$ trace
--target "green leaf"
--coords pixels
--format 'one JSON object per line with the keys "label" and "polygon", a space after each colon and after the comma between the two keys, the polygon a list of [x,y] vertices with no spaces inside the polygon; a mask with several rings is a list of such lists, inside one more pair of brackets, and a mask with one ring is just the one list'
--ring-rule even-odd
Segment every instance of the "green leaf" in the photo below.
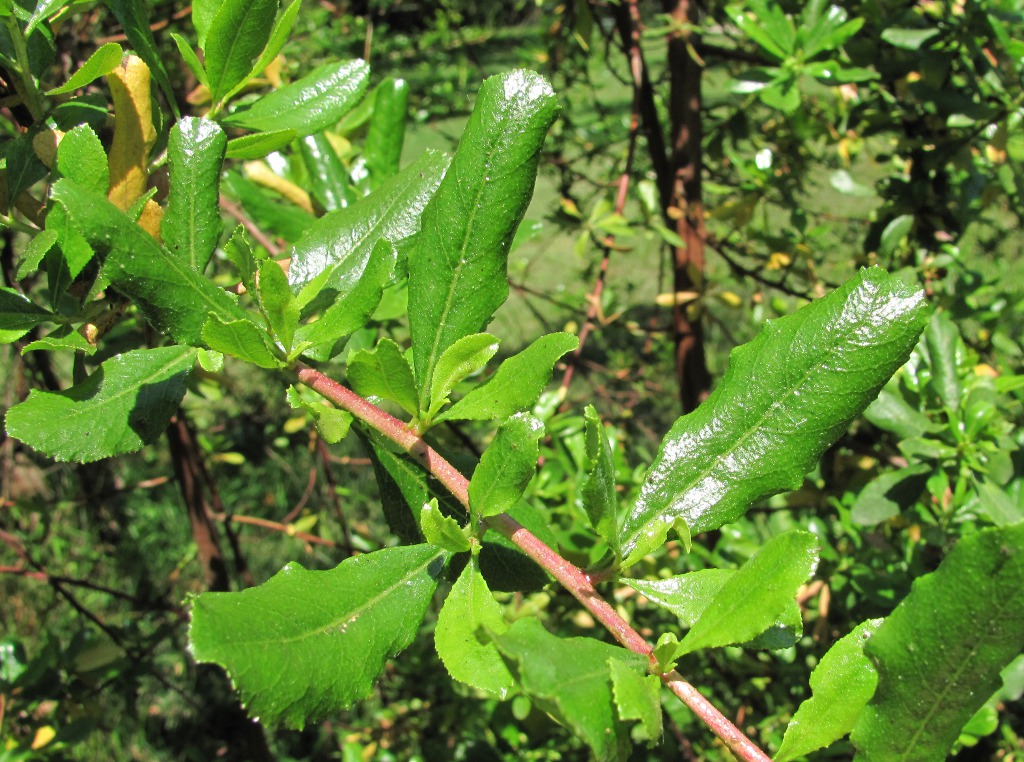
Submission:
{"label": "green leaf", "polygon": [[420,514],[420,523],[422,532],[428,543],[454,553],[469,551],[471,546],[459,523],[454,519],[443,514],[439,509],[437,499],[433,498],[422,507]]}
{"label": "green leaf", "polygon": [[303,137],[299,144],[300,153],[307,170],[311,189],[314,197],[327,212],[338,210],[355,202],[355,196],[350,187],[350,179],[347,171],[323,132]]}
{"label": "green leaf", "polygon": [[34,327],[55,318],[52,313],[36,305],[26,297],[18,292],[5,287],[0,287],[0,345],[15,341]]}
{"label": "green leaf", "polygon": [[812,575],[817,563],[817,538],[812,533],[792,531],[772,538],[722,586],[710,605],[680,643],[676,657],[699,649],[748,642],[775,625],[780,616],[792,603],[800,586]]}
{"label": "green leaf", "polygon": [[167,206],[161,222],[161,235],[165,246],[198,273],[204,271],[219,241],[223,226],[220,215],[219,198],[220,174],[227,142],[224,132],[216,123],[202,118],[184,117],[171,129],[167,151],[170,170]]}
{"label": "green leaf", "polygon": [[920,496],[926,485],[928,476],[934,471],[930,464],[916,464],[910,466],[881,474],[862,489],[851,507],[851,519],[853,523],[863,526],[873,526],[896,516],[911,506]]}
{"label": "green leaf", "polygon": [[[692,628],[713,605],[722,588],[739,572],[729,569],[705,569],[660,580],[622,580],[627,584],[640,592],[653,603],[675,614],[683,623]],[[799,606],[793,598],[789,598],[764,631],[747,641],[736,641],[747,648],[776,650],[792,646],[800,639],[802,632],[802,618]],[[671,661],[677,658],[678,645],[670,654]]]}
{"label": "green leaf", "polygon": [[883,620],[877,619],[864,622],[832,646],[815,668],[810,678],[811,697],[803,701],[787,727],[781,746],[773,762],[787,762],[829,745],[849,733],[853,728],[857,718],[876,690],[878,675],[874,666],[864,654],[865,645],[875,633]]}
{"label": "green leaf", "polygon": [[24,33],[25,38],[28,38],[40,23],[55,14],[62,8],[70,2],[70,0],[39,0],[26,25]]}
{"label": "green leaf", "polygon": [[177,97],[164,66],[162,53],[156,44],[150,25],[151,21],[149,5],[141,0],[103,0],[120,23],[131,47],[139,57],[147,64],[152,76],[164,94],[175,118],[179,116]]}
{"label": "green leaf", "polygon": [[259,186],[236,171],[228,171],[224,176],[224,187],[228,194],[238,199],[247,213],[259,228],[290,241],[296,241],[317,221],[316,217],[291,203],[282,203],[274,199]]}
{"label": "green leaf", "polygon": [[206,33],[204,47],[206,69],[213,103],[218,104],[237,85],[246,81],[257,59],[267,44],[278,9],[278,0],[223,0],[214,16]]}
{"label": "green leaf", "polygon": [[369,68],[364,61],[358,60],[324,64],[305,77],[270,93],[257,100],[247,109],[238,111],[223,120],[228,124],[263,132],[294,129],[300,137],[322,131],[335,125],[341,117],[355,105],[363,95],[368,83]]}
{"label": "green leaf", "polygon": [[756,9],[748,2],[753,12],[745,12],[739,7],[731,7],[727,10],[734,24],[745,34],[772,56],[780,60],[786,60],[792,53],[792,46],[795,39],[795,30],[792,23],[778,7],[773,5]]}
{"label": "green leaf", "polygon": [[328,356],[333,354],[333,348],[340,339],[363,327],[372,315],[380,301],[382,291],[392,276],[398,253],[390,242],[382,238],[378,240],[361,275],[354,283],[345,284],[346,291],[338,292],[334,300],[315,321],[300,326],[295,333],[295,344],[309,343],[314,346],[326,346]]}
{"label": "green leaf", "polygon": [[539,448],[539,439],[543,436],[544,426],[539,420],[526,413],[520,413],[510,417],[499,430],[491,444],[485,451],[471,478],[468,490],[471,509],[476,515],[486,517],[505,512],[518,502],[536,471]]}
{"label": "green leaf", "polygon": [[263,132],[247,135],[232,139],[228,142],[225,157],[233,159],[246,160],[259,159],[290,144],[297,136],[297,132],[293,129],[287,129],[270,132]]}
{"label": "green leaf", "polygon": [[435,366],[445,350],[464,336],[479,332],[509,295],[506,270],[508,249],[532,195],[540,152],[547,130],[557,113],[557,102],[548,82],[535,73],[519,70],[485,80],[448,173],[423,213],[423,229],[409,255],[409,311],[416,378],[420,391],[420,409],[428,408],[430,386]]}
{"label": "green leaf", "polygon": [[[321,437],[328,444],[336,444],[347,436],[354,418],[351,413],[334,407],[310,390],[304,391],[315,399],[309,400],[305,399],[303,392],[297,387],[293,385],[286,391],[286,398],[292,408],[304,410],[310,414]],[[412,542],[418,542],[421,538],[417,538]]]}
{"label": "green leaf", "polygon": [[636,720],[640,721],[644,736],[652,744],[660,741],[663,731],[662,709],[660,703],[661,681],[656,675],[644,675],[617,659],[613,658],[608,661],[612,681],[614,698],[619,718],[624,721]]}
{"label": "green leaf", "polygon": [[893,254],[899,247],[912,230],[915,220],[914,215],[906,214],[895,217],[889,222],[882,231],[878,248],[878,256],[887,257]]}
{"label": "green leaf", "polygon": [[445,554],[428,545],[391,548],[347,559],[331,571],[308,571],[293,562],[263,585],[237,593],[204,593],[193,600],[190,631],[191,651],[197,662],[219,664],[227,670],[249,714],[268,724],[282,723],[297,730],[309,722],[335,713],[368,695],[389,659],[402,651],[414,639],[444,564]]}
{"label": "green leaf", "polygon": [[894,27],[883,29],[880,35],[881,39],[898,48],[915,51],[920,49],[928,41],[942,32],[936,27],[913,29]]}
{"label": "green leaf", "polygon": [[416,415],[416,393],[411,369],[397,344],[389,339],[383,338],[373,350],[360,350],[354,353],[348,358],[346,370],[347,377],[354,391],[364,397],[375,396],[395,402],[411,415]]}
{"label": "green leaf", "polygon": [[205,48],[207,35],[217,13],[224,1],[225,0],[194,0],[192,7],[192,12],[191,19],[197,33],[198,43],[201,48]]}
{"label": "green leaf", "polygon": [[83,335],[71,328],[71,326],[65,325],[58,328],[46,336],[27,344],[22,350],[22,355],[32,351],[80,351],[89,356],[94,355],[98,348],[88,342]]}
{"label": "green leaf", "polygon": [[555,363],[565,354],[576,349],[579,343],[578,338],[568,333],[555,333],[542,336],[525,349],[504,361],[490,379],[467,394],[435,419],[435,423],[447,420],[501,420],[517,412],[529,409],[535,404],[550,381]]}
{"label": "green leaf", "polygon": [[272,63],[279,53],[287,40],[301,6],[301,0],[293,0],[278,17],[271,31],[266,44],[256,61],[247,75],[225,94],[224,101],[230,100],[239,93],[250,80],[262,73],[267,66]]}
{"label": "green leaf", "polygon": [[41,452],[60,461],[90,462],[134,451],[157,440],[177,410],[185,391],[185,383],[195,360],[196,350],[181,345],[161,348],[129,351],[106,361],[83,381],[62,392],[31,391],[28,398],[8,411],[6,421],[7,433]]}
{"label": "green leaf", "polygon": [[448,401],[451,392],[456,385],[472,374],[482,369],[498,350],[499,340],[490,334],[480,333],[463,337],[446,349],[439,359],[435,368],[431,385],[429,410],[420,412],[426,420],[430,421]]}
{"label": "green leaf", "polygon": [[620,719],[614,698],[609,660],[619,661],[628,669],[642,675],[646,673],[647,660],[638,654],[589,638],[559,638],[548,633],[535,617],[518,619],[504,634],[491,633],[507,665],[528,696],[543,710],[568,727],[592,749],[595,758],[601,762],[624,762],[630,755],[632,745],[628,728]]}
{"label": "green leaf", "polygon": [[391,177],[398,172],[405,131],[409,88],[405,80],[389,78],[384,79],[375,89],[373,109],[364,146],[364,156],[367,168],[374,186]]}
{"label": "green leaf", "polygon": [[585,451],[584,474],[579,489],[579,498],[595,531],[605,540],[612,549],[617,550],[618,544],[617,531],[618,527],[617,508],[618,503],[615,491],[615,468],[608,439],[596,410],[592,405],[588,405],[584,412],[585,428]]}
{"label": "green leaf", "polygon": [[257,289],[258,303],[275,337],[282,345],[286,353],[291,349],[299,318],[299,309],[288,283],[287,277],[279,263],[272,259],[263,259],[258,266]]}
{"label": "green leaf", "polygon": [[58,146],[56,163],[57,169],[61,176],[66,177],[83,186],[105,196],[109,189],[109,173],[108,158],[99,138],[89,125],[83,123],[65,134]]}
{"label": "green leaf", "polygon": [[296,293],[328,269],[333,271],[324,286],[330,299],[343,294],[355,287],[377,242],[383,238],[398,246],[419,231],[422,210],[438,186],[447,166],[447,158],[439,152],[427,152],[423,157],[356,204],[328,213],[312,224],[293,249],[288,279]]}
{"label": "green leaf", "polygon": [[935,433],[942,428],[926,415],[910,405],[899,391],[899,384],[894,380],[881,390],[877,399],[864,410],[864,417],[877,427],[895,434],[900,439],[916,438],[928,433]]}
{"label": "green leaf", "polygon": [[184,62],[188,67],[199,83],[209,89],[209,80],[207,74],[203,65],[187,40],[177,33],[170,32],[170,36],[174,42]]}
{"label": "green leaf", "polygon": [[223,249],[228,259],[235,267],[246,290],[251,292],[255,291],[255,275],[257,268],[257,261],[246,236],[245,229],[240,223],[235,229]]}
{"label": "green leaf", "polygon": [[942,403],[952,410],[959,410],[963,390],[959,375],[959,368],[963,366],[963,342],[958,329],[947,312],[939,311],[934,314],[924,330],[924,344],[927,349],[931,373],[930,385]]}
{"label": "green leaf", "polygon": [[490,640],[487,633],[502,634],[508,629],[503,617],[502,608],[494,599],[479,569],[477,558],[472,557],[450,592],[439,615],[434,637],[438,654],[452,678],[504,700],[515,683],[495,645]]}
{"label": "green leaf", "polygon": [[9,212],[18,196],[37,182],[47,176],[48,171],[36,155],[32,145],[32,134],[24,134],[6,143],[4,155],[6,157],[7,207],[5,211]]}
{"label": "green leaf", "polygon": [[57,242],[59,236],[56,230],[46,229],[37,234],[29,241],[24,250],[15,275],[16,279],[20,281],[35,273],[43,259],[49,251]]}
{"label": "green leaf", "polygon": [[988,698],[1001,686],[1000,671],[1024,650],[1024,523],[1009,527],[983,530],[960,540],[934,573],[916,579],[909,595],[892,612],[866,646],[866,653],[878,669],[879,681],[876,693],[857,721],[851,737],[861,759],[945,760],[961,729]]}
{"label": "green leaf", "polygon": [[357,431],[365,443],[374,471],[381,497],[381,504],[385,519],[391,531],[406,545],[424,541],[420,524],[420,516],[423,507],[430,498],[426,475],[421,467],[414,463],[406,456],[390,449],[386,440],[379,434],[360,426]]}
{"label": "green leaf", "polygon": [[284,367],[282,360],[274,353],[274,349],[265,332],[249,320],[237,320],[225,322],[216,316],[211,316],[204,326],[202,332],[202,339],[210,349],[235,357],[263,368],[274,369]]}
{"label": "green leaf", "polygon": [[[487,529],[482,539],[482,548],[479,556],[480,568],[491,589],[500,592],[529,592],[540,590],[552,580],[547,573],[508,539],[492,529]],[[523,526],[546,545],[553,548],[558,547],[558,541],[551,528],[549,513],[537,509],[521,499],[506,513]]]}
{"label": "green leaf", "polygon": [[673,523],[681,517],[695,535],[739,518],[755,500],[800,487],[804,476],[909,355],[929,315],[922,293],[878,268],[865,269],[832,294],[807,305],[793,315],[768,322],[754,340],[732,351],[729,369],[709,399],[698,410],[677,420],[663,442],[643,484],[638,500],[625,519],[621,535],[626,566],[660,546]]}
{"label": "green leaf", "polygon": [[79,69],[62,85],[46,92],[45,96],[54,96],[68,93],[83,87],[114,70],[121,62],[123,55],[122,48],[116,43],[111,42],[103,45],[93,53]]}
{"label": "green leaf", "polygon": [[213,314],[226,323],[249,318],[229,295],[158,243],[103,197],[85,190],[68,180],[62,179],[54,185],[51,193],[53,200],[63,206],[75,225],[95,248],[107,251],[104,272],[122,293],[132,298],[157,330],[168,333],[178,342],[197,345],[208,314]]}

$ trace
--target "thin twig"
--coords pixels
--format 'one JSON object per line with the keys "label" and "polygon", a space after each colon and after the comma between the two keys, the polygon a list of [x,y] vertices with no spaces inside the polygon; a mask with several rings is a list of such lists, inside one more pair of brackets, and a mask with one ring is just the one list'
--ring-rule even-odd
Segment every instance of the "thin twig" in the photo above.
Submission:
{"label": "thin twig", "polygon": [[283,249],[271,240],[245,213],[239,206],[222,194],[219,198],[220,207],[241,224],[257,243],[264,247],[271,256],[275,258],[281,254]]}
{"label": "thin twig", "polygon": [[[648,658],[652,666],[656,665],[651,646],[596,590],[586,574],[554,551],[507,514],[499,514],[486,519],[487,526],[501,533],[556,579],[626,648]],[[404,423],[315,369],[299,364],[296,369],[297,379],[382,434],[414,458],[442,483],[463,506],[469,508],[468,479],[408,428]],[[740,758],[749,762],[768,762],[769,758],[715,707],[674,670],[661,675],[662,682],[678,697]]]}
{"label": "thin twig", "polygon": [[237,514],[215,513],[211,517],[226,524],[231,522],[261,527],[297,538],[305,542],[330,547],[339,547],[338,543],[308,533],[294,530],[294,526],[267,519]]}

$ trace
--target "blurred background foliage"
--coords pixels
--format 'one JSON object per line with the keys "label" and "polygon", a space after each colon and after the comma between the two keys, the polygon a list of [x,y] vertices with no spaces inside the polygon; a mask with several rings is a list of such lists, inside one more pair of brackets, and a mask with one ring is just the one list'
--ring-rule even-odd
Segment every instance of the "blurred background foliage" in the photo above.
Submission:
{"label": "blurred background foliage", "polygon": [[[517,0],[506,2],[368,0],[303,4],[291,38],[263,84],[292,80],[323,61],[365,56],[377,83],[405,80],[408,100],[402,165],[429,148],[453,148],[484,77],[516,67],[536,68],[551,79],[564,107],[546,147],[536,194],[510,258],[511,297],[491,327],[509,356],[542,331],[583,329],[589,334],[570,376],[539,405],[549,433],[529,499],[545,509],[564,555],[585,566],[602,556],[576,502],[575,485],[584,465],[583,405],[594,403],[614,436],[621,498],[631,500],[664,432],[680,412],[677,378],[678,317],[699,325],[711,384],[726,369],[730,349],[752,337],[764,320],[788,313],[874,262],[923,283],[938,311],[911,360],[798,491],[771,499],[737,523],[696,539],[689,555],[674,543],[639,571],[653,575],[744,563],[768,538],[795,527],[819,536],[823,563],[800,597],[807,628],[798,646],[777,652],[724,648],[686,657],[680,670],[769,750],[777,748],[788,720],[807,692],[807,675],[830,644],[866,618],[884,616],[963,534],[1024,519],[1021,452],[1024,262],[1020,259],[1024,145],[1024,5],[1018,0],[704,3],[687,17],[683,3]],[[371,700],[303,733],[253,730],[218,672],[194,666],[185,652],[186,597],[207,587],[199,542],[164,447],[85,466],[52,463],[4,439],[0,527],[0,760],[192,760],[269,758],[304,760],[576,760],[587,754],[524,696],[498,703],[445,679],[430,637],[421,638],[389,668]],[[264,581],[290,559],[316,569],[395,541],[384,519],[368,453],[355,436],[327,447],[262,376],[235,372],[230,362],[221,373],[198,377],[186,401],[180,440],[197,451],[209,497],[205,506],[232,588]],[[683,273],[691,288],[678,290],[681,209],[665,193],[655,117],[671,147],[676,106],[670,36],[702,64],[701,215],[706,262]],[[238,165],[225,184],[225,208],[248,216],[277,255],[324,206],[301,149],[286,146],[261,162],[276,182],[252,164]],[[959,759],[1024,759],[1024,659],[1004,671],[1004,686],[962,731]],[[79,1],[30,51],[59,83],[104,41],[125,41],[117,19],[103,4]],[[196,114],[208,106],[167,33],[194,36],[184,2],[152,2],[151,20],[179,102]],[[666,699],[666,736],[654,750],[638,744],[635,759],[728,759],[680,703]],[[562,633],[606,637],[566,592],[549,587],[506,597],[510,612],[542,612],[546,625]],[[373,103],[327,135],[358,195],[372,187],[361,150]],[[41,373],[70,378],[71,368],[44,366],[3,347],[3,407],[14,404]],[[609,593],[648,637],[680,624],[624,586]],[[466,425],[439,433],[455,459],[479,453],[488,429]],[[636,32],[651,111],[638,117],[629,42]],[[407,338],[400,297],[377,314],[395,339]],[[5,229],[3,276],[10,278],[21,243]],[[849,758],[853,749],[841,743],[814,758]],[[101,86],[78,101],[106,108]],[[354,336],[349,349],[372,345],[377,331]],[[17,137],[14,118],[0,121],[6,138]]]}

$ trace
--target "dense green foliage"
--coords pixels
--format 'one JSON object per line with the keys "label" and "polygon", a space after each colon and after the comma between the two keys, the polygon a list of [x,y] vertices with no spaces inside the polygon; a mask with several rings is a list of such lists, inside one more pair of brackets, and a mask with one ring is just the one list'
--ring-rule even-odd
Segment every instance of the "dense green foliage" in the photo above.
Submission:
{"label": "dense green foliage", "polygon": [[0,1],[0,67],[3,71],[0,326],[5,401],[0,526],[4,637],[0,642],[0,759],[766,759],[833,758],[938,760],[960,752],[1001,760],[1024,755],[1024,539],[1021,225],[1024,6],[1014,0],[961,3],[595,3],[368,3],[362,12],[292,0],[199,0],[193,4]]}

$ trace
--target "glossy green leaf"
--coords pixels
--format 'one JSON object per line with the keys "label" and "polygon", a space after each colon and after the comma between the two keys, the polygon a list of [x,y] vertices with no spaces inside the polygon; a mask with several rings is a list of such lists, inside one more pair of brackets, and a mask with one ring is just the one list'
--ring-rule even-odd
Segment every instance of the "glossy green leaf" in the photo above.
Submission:
{"label": "glossy green leaf", "polygon": [[530,408],[537,402],[550,380],[554,366],[558,359],[578,346],[579,342],[577,337],[567,333],[556,333],[542,336],[525,349],[504,361],[490,379],[472,390],[436,418],[435,423],[447,420],[500,420]]}
{"label": "glossy green leaf", "polygon": [[278,17],[273,26],[266,44],[247,75],[225,94],[224,101],[229,100],[239,93],[251,79],[261,74],[267,66],[273,62],[280,52],[287,40],[301,6],[301,0],[293,0]]}
{"label": "glossy green leaf", "polygon": [[278,0],[223,0],[216,12],[207,31],[204,44],[205,64],[213,103],[218,104],[234,87],[248,78],[258,57],[268,42],[279,4]]}
{"label": "glossy green leaf", "polygon": [[374,187],[397,173],[404,140],[408,103],[409,86],[404,80],[389,78],[384,79],[375,89],[373,110],[369,123],[364,149],[364,157]]}
{"label": "glossy green leaf", "polygon": [[866,646],[866,653],[879,671],[878,689],[855,725],[851,738],[858,751],[858,760],[889,759],[944,760],[966,722],[1000,686],[1000,671],[1024,649],[1024,523],[1009,527],[983,530],[960,540],[934,573],[916,579],[909,595],[892,612]]}
{"label": "glossy green leaf", "polygon": [[429,410],[423,412],[427,420],[431,420],[447,402],[452,391],[456,385],[472,374],[482,369],[498,350],[499,340],[490,334],[480,333],[463,337],[446,349],[437,362],[433,376],[429,398]]}
{"label": "glossy green leaf", "polygon": [[4,287],[0,287],[0,343],[9,343],[15,341],[34,327],[55,318],[53,314],[35,304],[25,296],[14,290]]}
{"label": "glossy green leaf", "polygon": [[423,229],[409,255],[409,311],[416,379],[420,390],[420,409],[429,408],[429,392],[434,369],[444,351],[464,336],[480,332],[508,295],[506,268],[508,249],[532,195],[541,147],[559,106],[548,82],[535,73],[519,70],[485,80],[447,175],[423,212]]}
{"label": "glossy green leaf", "polygon": [[603,762],[625,762],[633,748],[627,724],[620,720],[614,699],[609,660],[620,661],[627,668],[641,675],[646,673],[647,659],[619,647],[588,638],[560,638],[548,633],[537,618],[528,617],[518,620],[503,634],[492,633],[495,642],[506,663],[526,694],[540,707],[568,727],[590,747],[596,760]]}
{"label": "glossy green leaf", "polygon": [[[737,571],[729,569],[705,569],[660,580],[622,580],[627,584],[640,592],[653,603],[673,613],[689,627],[693,627],[713,604],[726,583],[736,575]],[[776,650],[793,646],[802,636],[802,618],[799,606],[793,597],[788,599],[769,625],[761,633],[746,641],[736,641],[747,648]],[[676,651],[671,653],[674,660]]]}
{"label": "glossy green leaf", "polygon": [[791,606],[800,587],[812,575],[817,563],[817,539],[812,533],[792,531],[772,538],[747,562],[723,584],[708,607],[680,643],[677,657],[700,649],[749,642],[775,625],[785,610]]}
{"label": "glossy green leaf", "polygon": [[308,571],[293,562],[263,585],[237,593],[206,593],[194,599],[189,634],[192,654],[198,662],[219,664],[227,670],[250,715],[266,723],[300,728],[311,721],[331,715],[368,695],[389,659],[403,650],[414,638],[432,596],[446,555],[431,545],[418,545],[386,549],[350,558],[331,571]]}
{"label": "glossy green leaf", "polygon": [[232,159],[247,160],[259,159],[290,144],[297,136],[297,132],[291,129],[256,133],[235,138],[228,142],[225,156]]}
{"label": "glossy green leaf", "polygon": [[208,314],[215,314],[223,323],[249,318],[228,294],[158,243],[103,197],[85,190],[63,178],[53,186],[51,197],[64,207],[75,225],[92,245],[107,252],[104,271],[121,292],[132,298],[157,330],[168,333],[178,342],[197,344]]}
{"label": "glossy green leaf", "polygon": [[352,389],[360,395],[365,397],[374,396],[395,402],[411,415],[416,415],[416,393],[411,369],[400,348],[391,339],[383,338],[373,350],[360,350],[350,355],[347,361],[346,374]]}
{"label": "glossy green leaf", "polygon": [[258,303],[274,335],[284,348],[286,352],[290,350],[299,320],[299,310],[285,274],[280,264],[272,259],[263,259],[258,266],[257,289]]}
{"label": "glossy green leaf", "polygon": [[536,471],[540,439],[544,433],[544,425],[538,420],[527,413],[519,413],[508,419],[497,432],[494,439],[483,454],[470,481],[468,491],[471,509],[475,514],[485,517],[505,512],[518,502]]}
{"label": "glossy green leaf", "polygon": [[199,83],[209,89],[209,80],[207,74],[203,65],[187,40],[177,33],[170,32],[170,36],[174,42],[184,62]]}
{"label": "glossy green leaf", "polygon": [[39,0],[36,6],[28,20],[25,27],[24,35],[27,39],[40,23],[58,12],[62,8],[70,2],[70,0]]}
{"label": "glossy green leaf", "polygon": [[198,273],[203,273],[214,252],[223,228],[219,204],[220,173],[227,142],[224,132],[217,123],[201,118],[183,117],[170,131],[167,151],[170,171],[167,207],[161,221],[161,235],[165,246]]}
{"label": "glossy green leaf", "polygon": [[97,134],[87,125],[83,124],[66,133],[58,146],[56,162],[57,169],[61,176],[68,178],[81,185],[105,196],[109,189],[109,178],[108,157]]}
{"label": "glossy green leaf", "polygon": [[[383,290],[392,276],[397,258],[397,252],[390,242],[382,238],[377,241],[363,271],[355,282],[344,283],[344,291],[337,291],[333,302],[312,322],[300,326],[295,334],[295,344],[308,342],[312,345],[328,347],[326,356],[333,355],[333,348],[340,339],[363,327],[372,315],[380,301]],[[340,269],[342,264],[333,269]]]}
{"label": "glossy green leaf", "polygon": [[264,368],[272,369],[283,367],[284,363],[274,352],[266,333],[249,320],[238,320],[224,322],[216,316],[211,316],[204,326],[202,332],[202,339],[210,349],[229,355]]}
{"label": "glossy green leaf", "polygon": [[471,546],[459,523],[454,519],[443,514],[438,506],[437,498],[433,498],[422,507],[420,514],[421,529],[427,542],[445,550],[455,553],[469,551]]}
{"label": "glossy green leaf", "polygon": [[613,688],[613,693],[619,719],[626,721],[636,720],[640,722],[644,737],[654,744],[661,739],[663,731],[662,710],[660,700],[661,682],[657,675],[642,674],[618,659],[608,659]]}
{"label": "glossy green leaf", "polygon": [[848,734],[853,728],[857,718],[876,690],[878,675],[874,666],[864,653],[865,646],[881,624],[881,618],[864,622],[833,645],[816,666],[810,678],[811,697],[803,701],[787,727],[781,747],[774,758],[774,762],[787,762],[829,745]]}
{"label": "glossy green leaf", "polygon": [[356,204],[325,215],[317,221],[295,245],[288,276],[293,290],[298,291],[329,268],[334,269],[324,288],[341,293],[353,287],[365,268],[366,263],[378,240],[385,239],[399,246],[420,230],[420,214],[443,178],[448,158],[440,152],[428,152],[415,163]]}
{"label": "glossy green leaf", "polygon": [[368,83],[369,68],[364,61],[358,60],[324,64],[305,77],[263,96],[246,109],[237,111],[224,120],[227,124],[263,132],[294,129],[300,137],[319,132],[335,125],[341,117],[355,105],[364,94]]}
{"label": "glossy green leaf", "polygon": [[196,349],[180,346],[130,351],[107,360],[83,381],[60,393],[32,390],[25,401],[10,408],[5,419],[8,435],[57,460],[89,462],[134,451],[158,439],[177,410],[185,391],[185,382],[195,361]]}
{"label": "glossy green leaf", "polygon": [[410,544],[424,541],[420,524],[420,515],[423,507],[431,498],[426,475],[421,467],[403,454],[394,451],[379,433],[359,427],[358,432],[365,444],[373,467],[381,498],[381,505],[388,527],[403,543]]}
{"label": "glossy green leaf", "polygon": [[579,489],[579,498],[594,530],[615,550],[618,545],[617,531],[618,525],[617,509],[618,503],[615,491],[615,468],[609,443],[602,423],[595,408],[589,404],[584,412],[585,428],[585,452],[584,473]]}
{"label": "glossy green leaf", "polygon": [[62,85],[46,92],[46,96],[54,96],[68,93],[83,87],[114,70],[121,62],[124,53],[117,43],[110,42],[97,49],[75,73]]}
{"label": "glossy green leaf", "polygon": [[354,203],[355,195],[350,187],[350,176],[329,141],[322,132],[302,138],[299,145],[300,153],[308,173],[311,191],[314,197],[327,212],[334,211]]}
{"label": "glossy green leaf", "polygon": [[501,607],[494,599],[478,567],[477,559],[472,557],[450,592],[439,615],[434,635],[437,652],[450,675],[461,682],[504,699],[513,686],[513,679],[496,647],[490,640],[488,633],[501,634],[507,630]]}
{"label": "glossy green leaf", "polygon": [[638,500],[627,515],[622,528],[622,549],[628,566],[660,546],[674,521],[684,519],[693,535],[720,526],[741,516],[755,501],[784,490],[798,488],[825,449],[835,441],[909,355],[929,315],[923,293],[877,268],[865,269],[832,294],[807,305],[793,315],[768,322],[754,340],[732,351],[729,369],[709,399],[698,410],[677,420],[664,440],[643,484]]}
{"label": "glossy green leaf", "polygon": [[163,63],[163,56],[155,41],[150,25],[150,6],[142,0],[104,0],[104,4],[110,9],[121,25],[128,40],[130,48],[146,63],[154,80],[164,94],[175,118],[179,116],[177,97]]}

